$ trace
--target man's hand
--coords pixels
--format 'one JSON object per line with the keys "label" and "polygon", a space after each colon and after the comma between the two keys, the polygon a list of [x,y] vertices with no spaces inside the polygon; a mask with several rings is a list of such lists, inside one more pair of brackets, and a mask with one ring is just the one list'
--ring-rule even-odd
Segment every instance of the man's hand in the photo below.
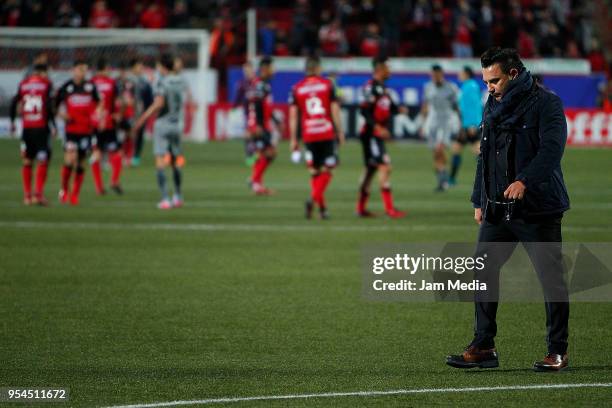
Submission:
{"label": "man's hand", "polygon": [[339,146],[343,146],[345,143],[345,136],[343,132],[339,132],[337,136],[338,140],[338,144]]}
{"label": "man's hand", "polygon": [[16,126],[14,122],[11,122],[10,125],[10,135],[11,137],[15,137],[16,133]]}
{"label": "man's hand", "polygon": [[504,197],[507,199],[515,200],[516,199],[521,200],[524,196],[526,187],[525,186],[522,181],[514,181],[504,192]]}
{"label": "man's hand", "polygon": [[409,111],[407,107],[403,105],[402,105],[398,107],[398,111],[399,113],[404,115],[408,115]]}
{"label": "man's hand", "polygon": [[136,138],[139,131],[144,124],[144,121],[139,118],[134,124],[132,127],[132,129],[130,131],[130,137],[134,139]]}
{"label": "man's hand", "polygon": [[479,226],[482,222],[482,209],[480,208],[475,208],[474,211],[474,218],[478,225],[479,223]]}
{"label": "man's hand", "polygon": [[299,144],[297,140],[291,140],[290,147],[290,152],[298,151],[299,149]]}

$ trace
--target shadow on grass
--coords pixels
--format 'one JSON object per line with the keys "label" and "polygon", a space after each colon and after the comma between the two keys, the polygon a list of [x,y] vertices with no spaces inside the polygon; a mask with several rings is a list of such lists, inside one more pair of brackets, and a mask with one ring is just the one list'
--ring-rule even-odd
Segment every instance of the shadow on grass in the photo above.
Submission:
{"label": "shadow on grass", "polygon": [[489,372],[502,373],[533,373],[544,374],[548,373],[555,374],[563,374],[575,372],[587,372],[606,371],[608,372],[612,370],[612,365],[591,365],[571,366],[567,369],[557,373],[553,372],[536,372],[531,368],[511,368],[505,369],[501,368],[491,369],[482,369],[472,370],[474,369],[465,370],[466,373],[471,374],[480,374]]}

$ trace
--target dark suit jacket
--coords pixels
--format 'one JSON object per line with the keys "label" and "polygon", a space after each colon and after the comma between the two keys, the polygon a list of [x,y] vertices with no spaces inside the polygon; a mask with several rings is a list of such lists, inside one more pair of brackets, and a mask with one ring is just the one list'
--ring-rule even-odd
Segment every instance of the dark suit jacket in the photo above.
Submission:
{"label": "dark suit jacket", "polygon": [[[525,195],[521,204],[521,215],[528,216],[548,215],[562,213],[571,207],[560,164],[567,138],[567,130],[566,121],[561,100],[558,96],[537,85],[531,89],[535,102],[517,119],[514,131],[514,167],[517,180],[521,181],[526,185]],[[485,194],[483,164],[488,163],[491,150],[484,139],[481,143],[481,152],[479,156],[473,191],[471,200],[475,208],[482,208],[485,218],[488,203]],[[486,126],[485,120],[482,126]]]}

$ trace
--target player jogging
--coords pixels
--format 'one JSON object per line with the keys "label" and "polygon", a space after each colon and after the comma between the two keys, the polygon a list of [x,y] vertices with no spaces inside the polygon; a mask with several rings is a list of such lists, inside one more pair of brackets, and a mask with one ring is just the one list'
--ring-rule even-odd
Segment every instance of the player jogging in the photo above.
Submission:
{"label": "player jogging", "polygon": [[[22,120],[21,152],[22,160],[22,179],[25,205],[37,204],[45,207],[48,203],[44,196],[44,186],[46,181],[49,161],[51,157],[50,136],[49,123],[55,132],[55,125],[51,98],[52,84],[47,75],[47,65],[39,63],[34,65],[33,73],[20,82],[17,92],[12,102],[10,111],[11,133],[15,131],[15,119],[19,110]],[[34,160],[37,162],[34,195],[32,195],[32,169]]]}
{"label": "player jogging", "polygon": [[272,100],[270,80],[273,74],[272,59],[268,57],[264,57],[260,62],[259,67],[259,77],[253,79],[246,93],[247,105],[247,136],[250,140],[256,152],[257,157],[252,167],[252,172],[250,180],[250,187],[256,195],[268,195],[274,192],[270,189],[266,188],[263,183],[263,177],[267,168],[276,156],[276,149],[272,140],[271,128],[273,119],[272,116]]}
{"label": "player jogging", "polygon": [[[181,138],[183,130],[185,96],[186,92],[186,85],[181,76],[177,75],[174,69],[174,58],[168,54],[163,54],[157,65],[160,76],[154,90],[154,99],[152,105],[140,116],[132,131],[135,135],[152,115],[157,114],[153,131],[153,149],[157,174],[157,181],[162,197],[158,205],[158,209],[168,209],[181,207],[183,203],[181,188],[182,180],[182,168],[185,162],[181,148]],[[171,202],[170,200],[166,184],[166,175],[165,170],[168,165],[172,167],[174,187],[174,194]]]}
{"label": "player jogging", "polygon": [[[60,202],[75,205],[79,204],[79,195],[84,176],[86,157],[91,148],[91,137],[94,130],[94,115],[102,110],[98,94],[95,85],[86,79],[88,65],[83,61],[78,60],[74,62],[72,73],[72,79],[68,80],[58,91],[55,104],[60,117],[64,118],[65,124],[64,163],[61,172],[61,189],[59,193]],[[72,173],[75,173],[74,182],[72,192],[69,192],[69,183]],[[65,110],[58,110],[63,105]]]}
{"label": "player jogging", "polygon": [[424,131],[430,147],[433,151],[434,168],[436,172],[437,180],[437,186],[435,191],[440,192],[446,191],[448,187],[448,180],[446,148],[450,146],[453,129],[453,120],[456,120],[457,102],[458,89],[455,85],[445,80],[443,71],[441,65],[433,65],[431,72],[431,80],[425,84],[424,91],[424,100],[421,111],[425,119]]}
{"label": "player jogging", "polygon": [[459,73],[459,78],[462,82],[459,95],[459,109],[461,116],[462,129],[457,138],[453,143],[452,148],[453,154],[451,164],[451,169],[449,181],[449,185],[455,185],[458,171],[461,164],[463,148],[470,143],[473,154],[478,155],[480,151],[480,140],[478,132],[478,128],[481,122],[483,108],[482,104],[481,89],[474,77],[473,71],[469,66],[465,66]]}
{"label": "player jogging", "polygon": [[382,198],[387,216],[394,218],[403,218],[407,213],[394,208],[390,179],[391,169],[391,163],[390,158],[386,151],[385,141],[391,139],[391,134],[388,128],[392,118],[400,109],[394,101],[385,85],[385,81],[390,77],[390,73],[387,57],[375,57],[373,61],[373,77],[363,87],[363,98],[359,109],[365,121],[360,133],[360,139],[362,145],[365,169],[360,182],[359,192],[356,213],[359,217],[371,217],[375,215],[367,209],[367,204],[370,193],[370,185],[374,175],[378,172]]}
{"label": "player jogging", "polygon": [[320,61],[318,57],[309,57],[306,62],[306,77],[294,86],[290,95],[290,102],[289,121],[291,140],[291,150],[296,152],[299,148],[297,135],[299,130],[306,149],[305,153],[307,166],[311,175],[311,194],[305,205],[305,217],[311,219],[314,205],[318,206],[321,219],[328,219],[327,208],[324,195],[326,189],[332,178],[332,169],[337,165],[336,138],[340,144],[344,144],[344,136],[341,125],[339,104],[336,99],[336,92],[331,81],[321,76]]}
{"label": "player jogging", "polygon": [[110,76],[110,68],[108,62],[102,57],[97,64],[97,74],[90,79],[95,86],[102,103],[102,108],[100,115],[97,119],[96,133],[92,140],[92,144],[93,152],[91,158],[91,166],[96,192],[99,196],[105,194],[104,184],[102,177],[102,168],[101,163],[103,154],[106,153],[112,170],[110,187],[116,194],[124,194],[119,182],[122,168],[123,160],[117,133],[117,126],[121,116],[121,111],[118,87],[115,79]]}

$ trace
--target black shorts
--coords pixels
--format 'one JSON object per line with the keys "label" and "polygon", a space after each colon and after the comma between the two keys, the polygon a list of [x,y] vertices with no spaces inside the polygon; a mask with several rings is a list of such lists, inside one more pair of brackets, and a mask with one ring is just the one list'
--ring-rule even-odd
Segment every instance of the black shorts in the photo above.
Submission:
{"label": "black shorts", "polygon": [[334,140],[326,140],[317,142],[305,143],[305,160],[308,167],[315,168],[325,167],[332,168],[338,165],[339,160],[337,153],[336,144]]}
{"label": "black shorts", "polygon": [[44,128],[29,128],[23,129],[21,140],[21,151],[22,157],[32,160],[45,161],[49,160],[51,156],[50,139],[50,133],[48,129]]}
{"label": "black shorts", "polygon": [[460,132],[457,135],[455,139],[456,142],[464,146],[468,144],[472,145],[480,141],[480,136],[478,127],[471,127],[467,128],[462,128]]}
{"label": "black shorts", "polygon": [[[131,130],[133,126],[134,123],[134,119],[132,118],[126,119],[128,118],[123,118],[118,124],[118,128],[127,132]],[[141,127],[142,130],[145,127]]]}
{"label": "black shorts", "polygon": [[360,137],[363,151],[364,165],[367,167],[376,167],[383,164],[390,164],[390,158],[386,151],[385,141],[383,139],[367,134],[361,134]]}
{"label": "black shorts", "polygon": [[252,145],[252,149],[256,151],[261,151],[273,146],[272,143],[272,137],[269,131],[265,131],[260,135],[250,138]]}
{"label": "black shorts", "polygon": [[79,134],[67,133],[64,144],[64,151],[77,150],[78,154],[80,158],[84,157],[91,149],[91,136]]}
{"label": "black shorts", "polygon": [[120,148],[121,144],[118,139],[116,129],[110,129],[108,130],[98,131],[94,137],[92,137],[92,147],[100,150],[106,152],[112,152],[116,151]]}

